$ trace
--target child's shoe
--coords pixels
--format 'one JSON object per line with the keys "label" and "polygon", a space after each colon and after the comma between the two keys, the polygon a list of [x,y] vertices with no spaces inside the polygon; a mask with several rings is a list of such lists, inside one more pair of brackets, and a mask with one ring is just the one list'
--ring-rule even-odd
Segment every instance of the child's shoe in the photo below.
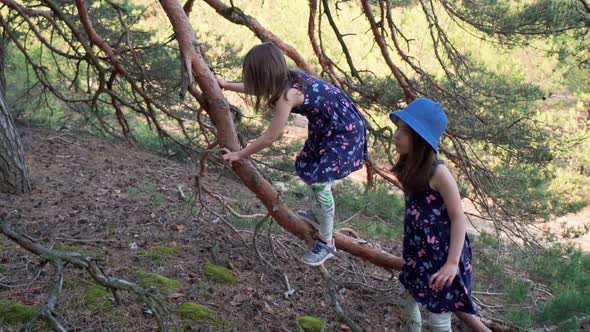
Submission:
{"label": "child's shoe", "polygon": [[335,256],[336,252],[335,241],[333,239],[327,243],[320,239],[315,243],[314,247],[305,254],[302,259],[305,264],[312,266],[318,266],[324,263],[328,259]]}

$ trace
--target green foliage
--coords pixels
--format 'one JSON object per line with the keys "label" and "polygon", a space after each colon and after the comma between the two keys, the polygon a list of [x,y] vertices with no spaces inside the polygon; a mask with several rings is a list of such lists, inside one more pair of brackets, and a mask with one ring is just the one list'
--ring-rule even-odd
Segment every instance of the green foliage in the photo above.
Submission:
{"label": "green foliage", "polygon": [[[137,143],[138,147],[167,157],[172,159],[185,160],[187,156],[184,150],[178,145],[162,139],[154,128],[146,123],[144,119],[134,115],[130,115],[128,121],[131,128],[133,128],[133,136]],[[190,146],[190,142],[183,136],[173,133],[170,135],[174,140]]]}
{"label": "green foliage", "polygon": [[557,245],[547,250],[530,256],[525,266],[529,270],[533,277],[538,279],[547,284],[553,289],[554,298],[547,302],[543,307],[541,315],[542,320],[557,323],[563,322],[575,316],[586,315],[590,314],[590,256],[573,247]]}
{"label": "green foliage", "polygon": [[[569,90],[573,93],[587,100],[590,98],[590,70],[588,70],[588,65],[580,64],[576,66],[574,65],[567,67],[567,70],[563,73],[564,78],[564,82]],[[562,65],[567,66],[567,63]]]}
{"label": "green foliage", "polygon": [[141,271],[137,271],[136,276],[140,285],[147,287],[154,287],[160,290],[162,293],[167,294],[176,292],[180,291],[182,287],[180,282],[176,280],[168,278],[158,274],[149,272]]}
{"label": "green foliage", "polygon": [[[534,168],[529,168],[503,166],[495,169],[505,176],[497,180],[501,189],[496,191],[495,199],[505,205],[506,209],[515,210],[520,209],[529,213],[534,214],[539,218],[542,218],[550,208],[557,208],[558,200],[547,189],[548,183],[555,177],[550,171],[542,172]],[[525,191],[520,190],[522,188],[529,189]]]}
{"label": "green foliage", "polygon": [[214,281],[218,283],[224,283],[231,284],[235,283],[237,279],[235,275],[228,269],[222,266],[214,264],[209,263],[205,266],[204,273]]}
{"label": "green foliage", "polygon": [[[486,39],[490,37],[499,41],[501,48],[514,50],[513,57],[522,52],[526,52],[525,61],[520,60],[520,68],[527,68],[527,77],[536,79],[528,80],[545,87],[551,86],[555,89],[561,89],[561,85],[547,84],[552,78],[547,79],[545,74],[540,77],[534,72],[542,74],[543,69],[553,68],[551,74],[562,73],[567,83],[568,77],[576,77],[576,73],[589,72],[583,68],[588,65],[589,52],[587,35],[589,23],[588,14],[581,1],[556,1],[548,0],[519,2],[504,0],[499,1],[492,0],[488,1],[447,3],[448,7],[455,13],[461,16],[462,20],[472,27],[475,34],[479,35],[483,33]],[[581,79],[572,84],[577,87],[570,90],[573,92],[580,88],[587,89],[587,80]],[[485,52],[489,46],[478,43],[481,51],[477,53],[481,58],[485,57],[490,58],[490,52]],[[532,52],[544,57],[536,61],[531,61],[530,56]],[[503,59],[497,63],[514,63],[513,59]],[[499,61],[502,57],[495,54],[493,56]],[[551,75],[555,78],[561,75]],[[570,76],[570,71],[575,73]]]}
{"label": "green foliage", "polygon": [[21,304],[13,301],[0,300],[0,323],[10,325],[18,324],[19,323],[23,323],[31,319],[37,310],[34,306],[30,306]]}
{"label": "green foliage", "polygon": [[590,291],[587,287],[585,290],[568,288],[558,294],[543,307],[541,319],[552,322],[562,322],[569,318],[583,316],[587,316],[590,312]]}
{"label": "green foliage", "polygon": [[580,211],[590,203],[590,194],[587,190],[590,186],[590,177],[581,174],[570,170],[559,169],[556,173],[555,178],[549,183],[548,188],[549,192],[553,195],[552,200],[553,206],[559,206],[560,208],[556,214],[562,214]]}
{"label": "green foliage", "polygon": [[491,234],[484,230],[480,232],[479,236],[474,239],[474,242],[481,242],[484,246],[485,247],[493,247],[497,245],[497,243],[498,239]]}
{"label": "green foliage", "polygon": [[361,221],[354,224],[357,226],[361,226],[359,228],[365,231],[368,238],[373,239],[388,239],[388,240],[401,238],[402,232],[401,224],[389,225],[381,223],[369,223]]}
{"label": "green foliage", "polygon": [[178,306],[178,311],[181,317],[183,318],[206,323],[217,326],[221,324],[221,320],[218,318],[217,313],[208,307],[197,303],[187,302],[189,303],[184,303]]}
{"label": "green foliage", "polygon": [[527,262],[533,275],[543,280],[548,281],[551,287],[562,289],[570,288],[579,290],[583,292],[590,292],[590,263],[589,265],[590,256],[573,247],[556,245],[540,254],[532,256]]}
{"label": "green foliage", "polygon": [[587,330],[587,327],[579,326],[576,320],[570,320],[559,324],[560,331],[567,332],[578,332],[581,330]]}
{"label": "green foliage", "polygon": [[555,152],[555,160],[551,166],[555,171],[555,178],[548,185],[547,189],[555,195],[563,208],[563,212],[576,212],[585,206],[590,202],[590,173],[587,169],[590,164],[590,124],[587,120],[587,110],[582,102],[574,102],[566,100],[559,101],[550,103],[548,110],[537,114],[536,118],[550,128],[551,134],[555,142],[551,147]]}
{"label": "green foliage", "polygon": [[324,330],[324,324],[322,320],[320,318],[312,316],[301,316],[297,318],[298,325],[303,329],[303,330],[311,332],[320,332]]}
{"label": "green foliage", "polygon": [[[449,127],[463,137],[467,137],[466,141],[476,149],[475,153],[483,156],[490,157],[490,166],[502,164],[508,168],[514,165],[524,164],[530,167],[545,164],[553,158],[552,152],[547,145],[548,133],[541,129],[533,119],[535,112],[534,105],[529,101],[542,99],[542,92],[536,87],[529,84],[522,83],[522,79],[493,73],[484,68],[474,66],[465,82],[444,81],[446,87],[472,95],[467,104],[459,104],[454,100],[437,99],[445,101],[444,105],[449,113]],[[519,99],[525,102],[514,102]]]}
{"label": "green foliage", "polygon": [[514,279],[507,285],[506,290],[509,301],[513,303],[523,303],[526,299],[529,293],[529,290],[531,286],[529,282],[518,279]]}
{"label": "green foliage", "polygon": [[375,239],[387,239],[400,238],[402,233],[403,219],[403,200],[400,196],[389,191],[389,187],[381,183],[376,184],[373,189],[367,190],[362,186],[357,185],[348,180],[344,180],[336,185],[333,190],[337,212],[343,220],[347,216],[354,215],[363,209],[363,213],[351,220],[355,228],[363,230],[368,238]]}
{"label": "green foliage", "polygon": [[[379,108],[379,105],[398,105],[399,101],[404,98],[403,91],[393,76],[389,76],[384,78],[374,75],[366,75],[363,79],[363,84],[358,86],[358,92],[354,94],[356,103],[360,106],[366,108]],[[394,108],[390,110],[383,110],[387,112],[393,110]]]}
{"label": "green foliage", "polygon": [[458,7],[462,14],[478,24],[484,32],[497,35],[498,38],[528,38],[537,35],[548,35],[558,32],[582,27],[586,24],[585,10],[578,1],[558,1],[544,0],[528,2],[518,2],[503,0],[487,0],[475,2],[465,2],[461,3],[464,7]]}
{"label": "green foliage", "polygon": [[[476,237],[473,242],[474,252],[478,252],[475,263],[478,273],[478,280],[491,282],[479,291],[505,291],[506,299],[514,310],[509,311],[504,317],[522,329],[527,329],[540,324],[560,325],[560,330],[565,330],[568,324],[578,318],[589,314],[590,302],[590,255],[572,246],[553,245],[547,249],[541,249],[537,247],[526,247],[524,251],[510,249],[507,255],[499,257],[492,250],[491,257],[485,252],[496,247],[497,243],[493,236],[484,233],[483,237]],[[549,286],[549,292],[554,295],[545,302],[540,302],[535,288],[531,287],[536,284]],[[512,272],[524,277],[513,277]],[[507,275],[507,266],[511,272],[511,276]],[[472,290],[476,290],[476,284]]]}
{"label": "green foliage", "polygon": [[508,320],[521,329],[526,329],[530,327],[533,321],[533,317],[530,311],[522,309],[516,309],[508,312],[506,316]]}
{"label": "green foliage", "polygon": [[402,198],[398,194],[394,194],[389,191],[390,187],[381,183],[377,183],[374,188],[367,190],[363,186],[355,184],[349,180],[344,180],[336,185],[333,189],[337,208],[347,210],[345,211],[355,213],[364,208],[370,214],[376,215],[386,221],[391,222],[395,221],[399,222],[403,214],[404,203]]}
{"label": "green foliage", "polygon": [[484,275],[488,278],[497,282],[503,284],[507,283],[509,278],[507,276],[503,266],[497,262],[491,260],[484,255],[478,257],[476,256],[477,261],[476,263],[482,275]]}

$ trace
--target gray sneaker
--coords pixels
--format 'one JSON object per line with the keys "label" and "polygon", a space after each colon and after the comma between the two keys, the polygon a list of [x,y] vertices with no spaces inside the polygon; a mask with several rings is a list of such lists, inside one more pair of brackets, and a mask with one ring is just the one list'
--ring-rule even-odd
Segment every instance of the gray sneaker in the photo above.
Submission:
{"label": "gray sneaker", "polygon": [[305,264],[312,266],[318,266],[324,263],[328,259],[332,257],[336,254],[336,248],[331,246],[324,242],[319,240],[315,243],[314,247],[305,254],[302,259]]}

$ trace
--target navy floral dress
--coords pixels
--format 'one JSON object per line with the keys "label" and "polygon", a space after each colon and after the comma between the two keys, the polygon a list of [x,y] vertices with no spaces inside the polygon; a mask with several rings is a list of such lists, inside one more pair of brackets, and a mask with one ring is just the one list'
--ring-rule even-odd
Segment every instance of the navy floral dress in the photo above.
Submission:
{"label": "navy floral dress", "polygon": [[471,296],[472,259],[470,242],[466,234],[456,277],[451,286],[438,291],[429,287],[429,278],[443,266],[447,259],[450,242],[451,225],[447,210],[440,193],[429,188],[426,191],[405,193],[405,206],[403,256],[405,263],[399,276],[399,280],[420,306],[434,313],[453,312],[458,311],[475,314],[478,309]]}
{"label": "navy floral dress", "polygon": [[296,84],[292,85],[302,90],[304,94],[304,104],[292,109],[292,112],[306,116],[308,120],[308,137],[295,162],[296,172],[301,179],[308,184],[327,182],[343,178],[362,167],[368,155],[367,146],[366,127],[363,119],[350,97],[338,88],[298,70],[295,74],[304,82],[303,86]]}

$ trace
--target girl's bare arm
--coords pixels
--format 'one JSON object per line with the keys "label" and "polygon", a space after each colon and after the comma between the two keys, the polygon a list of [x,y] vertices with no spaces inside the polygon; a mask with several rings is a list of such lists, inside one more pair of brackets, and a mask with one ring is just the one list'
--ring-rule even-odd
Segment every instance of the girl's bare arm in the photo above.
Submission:
{"label": "girl's bare arm", "polygon": [[249,157],[249,156],[258,152],[271,145],[276,139],[287,123],[291,109],[299,105],[303,102],[303,95],[297,89],[290,89],[287,95],[287,98],[280,98],[276,103],[273,116],[268,127],[262,135],[249,144],[242,150],[233,152],[225,151],[223,158],[230,162]]}
{"label": "girl's bare arm", "polygon": [[245,93],[245,91],[244,84],[241,82],[226,82],[225,86],[221,88],[225,89],[223,90],[228,90],[237,92],[241,93]]}
{"label": "girl's bare arm", "polygon": [[216,78],[221,89],[233,91],[241,93],[245,93],[245,90],[244,83],[240,82],[228,82],[226,81],[222,78],[218,76]]}
{"label": "girl's bare arm", "polygon": [[241,158],[246,158],[258,152],[271,145],[276,139],[286,124],[288,120],[291,108],[287,103],[282,103],[279,101],[275,107],[274,114],[268,127],[263,134],[256,139],[239,152]]}
{"label": "girl's bare arm", "polygon": [[449,170],[445,165],[438,165],[431,180],[431,187],[440,193],[446,206],[451,225],[450,243],[447,260],[445,266],[431,277],[431,282],[435,288],[441,288],[445,286],[450,286],[455,276],[464,244],[467,224],[466,217],[464,213],[458,187],[456,182]]}

